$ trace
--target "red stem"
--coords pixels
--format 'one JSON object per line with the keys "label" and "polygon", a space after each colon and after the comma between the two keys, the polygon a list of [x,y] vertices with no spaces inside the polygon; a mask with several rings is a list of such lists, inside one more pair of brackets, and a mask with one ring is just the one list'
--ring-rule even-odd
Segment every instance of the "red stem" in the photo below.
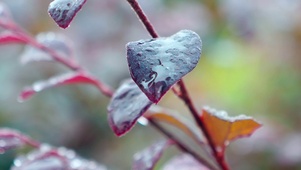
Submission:
{"label": "red stem", "polygon": [[[225,170],[229,170],[229,168],[224,158],[224,154],[220,154],[217,150],[207,129],[203,122],[203,120],[201,119],[197,110],[194,106],[190,96],[186,88],[183,80],[182,79],[178,82],[178,87],[179,85],[180,89],[181,94],[175,93],[175,94],[183,100],[189,109],[198,125],[201,129],[203,133],[206,138],[215,158],[221,169]],[[154,29],[154,28],[147,18],[142,9],[136,0],[127,0],[145,27],[149,33],[153,38],[158,38],[158,35]]]}

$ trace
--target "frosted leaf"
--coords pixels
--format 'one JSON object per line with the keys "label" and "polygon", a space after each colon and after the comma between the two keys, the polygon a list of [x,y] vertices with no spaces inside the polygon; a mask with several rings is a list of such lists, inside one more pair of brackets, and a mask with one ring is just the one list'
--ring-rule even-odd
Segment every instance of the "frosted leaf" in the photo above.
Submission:
{"label": "frosted leaf", "polygon": [[262,126],[262,125],[252,118],[244,115],[233,117],[228,116],[228,114],[224,111],[217,111],[208,107],[204,107],[202,111],[202,115],[201,113],[200,118],[204,122],[204,126],[205,126],[211,138],[211,140],[219,154],[224,154],[225,149],[228,144],[232,141],[239,138],[246,137],[247,137],[251,135],[255,132],[255,130]]}
{"label": "frosted leaf", "polygon": [[11,170],[42,170],[40,169],[47,170],[101,170],[107,170],[104,166],[92,161],[87,160],[80,157],[76,155],[74,151],[62,147],[58,148],[55,148],[46,144],[45,144],[40,147],[40,148],[33,151],[25,155],[20,156],[14,160],[14,164]]}
{"label": "frosted leaf", "polygon": [[164,151],[167,147],[171,145],[171,142],[167,141],[161,141],[156,143],[155,143],[149,147],[139,152],[134,155],[133,166],[133,170],[152,170],[157,162],[158,162]]}
{"label": "frosted leaf", "polygon": [[131,80],[128,80],[123,83],[122,84],[114,94],[108,106],[108,115],[109,123],[111,127],[116,135],[120,136],[124,134],[130,130],[135,124],[138,118],[150,107],[152,103],[141,91],[135,83]]}
{"label": "frosted leaf", "polygon": [[55,76],[47,80],[41,81],[35,83],[30,87],[25,87],[19,96],[18,99],[19,102],[23,102],[23,101],[28,99],[34,95],[36,93],[52,87],[63,85],[71,84],[75,84],[82,83],[95,85],[97,84],[97,80],[85,73],[81,72],[70,72],[72,73],[67,73],[57,76]]}
{"label": "frosted leaf", "polygon": [[6,152],[7,150],[14,149],[16,148],[24,145],[24,141],[23,141],[19,138],[23,135],[22,134],[15,130],[10,129],[6,128],[2,128],[1,130],[0,128],[0,153]]}
{"label": "frosted leaf", "polygon": [[87,0],[53,0],[55,1],[51,2],[48,8],[48,13],[61,28],[67,28],[70,24],[73,19],[77,13],[82,7],[86,1]]}
{"label": "frosted leaf", "polygon": [[[53,50],[58,53],[61,57],[67,58],[72,61],[70,62],[74,62],[73,53],[73,49],[71,46],[72,44],[70,40],[64,36],[60,34],[57,34],[52,32],[48,32],[46,33],[41,33],[36,36],[36,40],[41,44]],[[51,61],[52,59],[50,55],[46,53],[41,50],[36,48],[29,45],[25,47],[25,49],[21,55],[21,63],[26,64],[33,61]]]}
{"label": "frosted leaf", "polygon": [[127,43],[127,58],[131,76],[135,82],[151,101],[157,103],[166,92],[178,81],[185,75],[195,68],[200,58],[201,52],[201,45],[202,45],[200,37],[194,32],[189,30],[183,30],[169,37],[144,40]]}
{"label": "frosted leaf", "polygon": [[182,154],[184,155],[177,156],[173,158],[164,165],[163,170],[209,170],[209,169],[196,160],[190,155],[186,154]]}

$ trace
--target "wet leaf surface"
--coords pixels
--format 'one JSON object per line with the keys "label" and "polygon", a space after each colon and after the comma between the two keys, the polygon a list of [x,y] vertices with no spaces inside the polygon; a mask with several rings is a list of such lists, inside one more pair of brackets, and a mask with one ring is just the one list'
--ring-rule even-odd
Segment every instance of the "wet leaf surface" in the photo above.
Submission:
{"label": "wet leaf surface", "polygon": [[[60,56],[70,60],[70,62],[74,62],[73,53],[73,49],[71,46],[71,42],[69,39],[62,35],[51,32],[47,32],[45,33],[41,33],[36,36],[36,38],[37,42],[38,42],[46,47],[51,49],[58,53]],[[26,64],[33,61],[50,61],[52,60],[51,56],[40,49],[35,48],[30,45],[27,45],[25,49],[21,55],[21,63]]]}
{"label": "wet leaf surface", "polygon": [[21,93],[18,98],[18,101],[23,102],[23,101],[28,99],[38,92],[42,91],[49,88],[57,86],[72,84],[76,84],[80,83],[96,85],[97,84],[97,80],[85,73],[81,72],[73,72],[71,73],[67,73],[62,75],[56,76],[44,81],[40,81],[35,83],[30,87],[26,87]]}
{"label": "wet leaf surface", "polygon": [[190,155],[186,154],[182,154],[184,155],[177,156],[173,158],[164,165],[163,170],[209,170],[209,169],[200,163],[196,160]]}
{"label": "wet leaf surface", "polygon": [[122,84],[117,90],[114,94],[108,106],[108,115],[109,123],[115,134],[119,136],[123,135],[131,129],[135,124],[137,120],[152,104],[152,103],[141,91],[135,83],[131,80],[127,80],[122,83]]}
{"label": "wet leaf surface", "polygon": [[95,162],[84,159],[76,155],[77,154],[73,151],[62,147],[58,148],[54,148],[48,145],[44,144],[40,148],[33,151],[25,155],[20,156],[14,160],[14,164],[11,170],[106,170],[106,167]]}
{"label": "wet leaf surface", "polygon": [[24,141],[23,141],[19,138],[22,138],[22,134],[19,132],[18,131],[6,128],[2,128],[1,130],[0,128],[0,153],[3,153],[9,150],[17,148],[24,145]]}
{"label": "wet leaf surface", "polygon": [[203,119],[204,124],[206,127],[212,139],[214,144],[217,148],[218,151],[223,152],[224,152],[225,148],[229,143],[230,141],[247,136],[250,136],[254,131],[260,127],[261,127],[261,124],[256,121],[252,118],[244,115],[240,115],[235,117],[229,117],[227,113],[224,111],[217,111],[213,109],[207,107],[202,110],[202,114],[201,119]]}
{"label": "wet leaf surface", "polygon": [[149,147],[139,152],[134,155],[133,166],[133,170],[152,170],[161,157],[165,149],[172,144],[170,141],[162,141],[155,143]]}
{"label": "wet leaf surface", "polygon": [[62,28],[67,28],[70,24],[73,19],[77,13],[82,7],[85,4],[86,0],[53,0],[55,1],[51,2],[48,8],[48,12],[49,14],[58,25]]}
{"label": "wet leaf surface", "polygon": [[200,58],[202,45],[200,37],[195,32],[187,30],[183,30],[169,37],[144,40],[127,43],[127,58],[130,71],[132,77],[135,82],[151,101],[158,103],[162,96],[178,81],[184,76],[195,68]]}
{"label": "wet leaf surface", "polygon": [[9,32],[4,32],[0,34],[0,46],[1,44],[16,43],[25,43],[26,41],[25,39],[13,33]]}
{"label": "wet leaf surface", "polygon": [[157,106],[153,106],[145,113],[144,117],[145,117],[154,121],[164,122],[172,125],[176,127],[181,130],[189,136],[196,140],[199,143],[203,144],[204,140],[201,132],[195,122],[176,112],[175,111],[164,108]]}

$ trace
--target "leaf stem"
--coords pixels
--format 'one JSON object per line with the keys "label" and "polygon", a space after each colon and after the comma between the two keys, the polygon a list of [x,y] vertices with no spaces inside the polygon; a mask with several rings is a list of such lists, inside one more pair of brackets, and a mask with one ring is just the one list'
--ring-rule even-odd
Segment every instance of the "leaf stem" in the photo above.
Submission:
{"label": "leaf stem", "polygon": [[[186,105],[189,109],[198,125],[203,132],[203,133],[206,138],[215,158],[221,169],[225,170],[229,170],[229,168],[226,162],[225,161],[224,156],[223,154],[219,154],[208,132],[208,131],[199,115],[198,111],[197,110],[194,106],[190,96],[187,90],[183,80],[181,79],[178,83],[179,88],[180,86],[180,96],[179,93],[175,93],[176,95],[184,101]],[[137,1],[138,0],[127,0],[133,9],[136,13],[138,17],[145,27],[146,29],[153,38],[157,38],[159,37],[151,23],[145,14]],[[179,144],[177,145],[181,148]],[[192,154],[194,156],[191,152],[188,153]]]}

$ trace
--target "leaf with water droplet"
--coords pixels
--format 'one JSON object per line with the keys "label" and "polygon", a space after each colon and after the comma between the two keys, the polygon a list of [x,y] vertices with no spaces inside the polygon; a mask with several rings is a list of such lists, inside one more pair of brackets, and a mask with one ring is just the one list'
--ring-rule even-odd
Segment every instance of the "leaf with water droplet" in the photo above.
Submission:
{"label": "leaf with water droplet", "polygon": [[0,46],[1,44],[16,43],[25,43],[26,41],[27,40],[22,37],[18,35],[8,31],[6,31],[0,34]]}
{"label": "leaf with water droplet", "polygon": [[[39,33],[36,37],[37,42],[52,50],[53,50],[61,56],[61,57],[70,60],[68,61],[74,64],[75,60],[73,56],[73,50],[71,41],[66,37],[63,35],[51,32],[47,32],[45,33]],[[30,45],[27,45],[25,49],[21,55],[21,63],[26,64],[33,61],[52,61],[51,54],[46,53],[40,49],[35,48]]]}
{"label": "leaf with water droplet", "polygon": [[209,170],[208,168],[203,165],[193,157],[190,155],[186,154],[182,154],[182,155],[174,157],[163,166],[163,170]]}
{"label": "leaf with water droplet", "polygon": [[195,32],[188,30],[183,30],[169,37],[144,40],[127,43],[127,59],[131,76],[135,82],[151,101],[158,103],[162,96],[178,81],[184,76],[195,68],[200,58],[202,45],[200,37]]}
{"label": "leaf with water droplet", "polygon": [[33,151],[32,151],[26,155],[22,155],[18,157],[14,160],[14,164],[12,168],[10,169],[15,170],[42,170],[40,169],[47,170],[83,170],[81,169],[88,170],[106,170],[106,167],[95,162],[84,159],[76,155],[77,154],[73,151],[62,147],[58,148],[55,148],[50,146],[46,144],[43,144],[40,148]]}
{"label": "leaf with water droplet", "polygon": [[114,94],[108,106],[108,115],[109,123],[115,134],[118,136],[124,135],[127,132],[134,126],[137,120],[152,104],[152,103],[141,91],[135,83],[131,80],[127,80],[122,83],[122,84],[117,90]]}
{"label": "leaf with water droplet", "polygon": [[133,166],[132,170],[152,170],[161,157],[165,149],[171,145],[173,143],[170,141],[163,140],[165,141],[160,141],[153,144],[149,147],[139,152],[134,155]]}
{"label": "leaf with water droplet", "polygon": [[48,8],[48,12],[49,14],[60,27],[65,29],[66,28],[68,27],[73,19],[77,13],[82,7],[85,4],[86,0],[53,0],[55,1],[51,2]]}
{"label": "leaf with water droplet", "polygon": [[25,141],[21,140],[27,138],[19,132],[15,130],[6,128],[1,128],[0,131],[0,153],[6,152],[8,150],[14,149],[18,147],[23,146],[25,143]]}
{"label": "leaf with water droplet", "polygon": [[145,118],[150,119],[153,121],[158,122],[164,122],[176,127],[181,130],[196,141],[201,144],[204,144],[204,140],[201,132],[198,127],[193,120],[189,119],[181,114],[178,113],[172,110],[171,110],[157,106],[152,106],[144,115]]}
{"label": "leaf with water droplet", "polygon": [[41,81],[35,83],[30,87],[25,87],[19,96],[17,100],[21,102],[28,99],[34,95],[36,93],[52,87],[61,86],[61,85],[76,84],[81,83],[94,85],[97,86],[98,82],[95,78],[88,74],[83,72],[70,72],[72,73],[67,73],[57,76],[51,78],[47,80]]}
{"label": "leaf with water droplet", "polygon": [[250,136],[254,131],[260,127],[262,125],[252,118],[244,115],[240,115],[235,117],[229,117],[227,113],[224,111],[217,111],[214,109],[208,107],[204,107],[202,111],[202,114],[200,118],[202,119],[215,147],[216,147],[217,151],[223,154],[226,146],[228,145],[230,141],[247,136]]}

